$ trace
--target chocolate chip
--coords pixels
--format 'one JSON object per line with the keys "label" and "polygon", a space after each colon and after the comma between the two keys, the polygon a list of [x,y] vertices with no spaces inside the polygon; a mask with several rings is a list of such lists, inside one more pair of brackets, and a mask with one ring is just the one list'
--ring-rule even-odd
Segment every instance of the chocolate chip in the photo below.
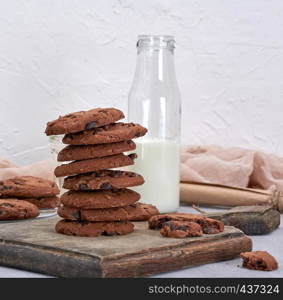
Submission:
{"label": "chocolate chip", "polygon": [[131,145],[132,144],[134,143],[130,140],[126,142],[128,143],[127,144]]}
{"label": "chocolate chip", "polygon": [[110,232],[104,231],[104,233],[103,231],[101,235],[109,236],[113,236],[116,234],[114,232]]}
{"label": "chocolate chip", "polygon": [[79,190],[88,190],[89,188],[87,184],[79,184]]}
{"label": "chocolate chip", "polygon": [[80,224],[83,226],[85,226],[91,223],[88,221],[84,221],[80,220]]}
{"label": "chocolate chip", "polygon": [[0,209],[0,215],[4,214],[3,213],[2,209],[1,211]]}
{"label": "chocolate chip", "polygon": [[114,178],[120,177],[123,173],[123,171],[122,171],[116,170],[118,171],[114,171],[108,175],[111,177]]}
{"label": "chocolate chip", "polygon": [[129,172],[128,175],[130,177],[137,177],[138,175],[139,174]]}
{"label": "chocolate chip", "polygon": [[136,159],[138,157],[136,153],[133,153],[127,156],[132,159]]}
{"label": "chocolate chip", "polygon": [[171,222],[168,222],[164,223],[161,227],[163,228],[167,226],[167,228],[168,226],[171,231],[172,231],[176,230],[176,226],[172,223]]}
{"label": "chocolate chip", "polygon": [[9,186],[3,185],[3,190],[10,190],[12,188]]}
{"label": "chocolate chip", "polygon": [[135,136],[135,137],[139,137],[143,135],[142,134],[141,132],[137,132]]}
{"label": "chocolate chip", "polygon": [[110,183],[108,182],[104,182],[106,183],[102,183],[100,186],[101,189],[110,190],[112,187]]}
{"label": "chocolate chip", "polygon": [[97,124],[97,123],[93,121],[93,122],[88,123],[85,127],[86,130],[95,128]]}
{"label": "chocolate chip", "polygon": [[81,220],[81,214],[80,210],[76,210],[73,214],[72,212],[72,216],[77,220]]}
{"label": "chocolate chip", "polygon": [[101,177],[101,174],[98,172],[93,172],[93,175],[96,177]]}

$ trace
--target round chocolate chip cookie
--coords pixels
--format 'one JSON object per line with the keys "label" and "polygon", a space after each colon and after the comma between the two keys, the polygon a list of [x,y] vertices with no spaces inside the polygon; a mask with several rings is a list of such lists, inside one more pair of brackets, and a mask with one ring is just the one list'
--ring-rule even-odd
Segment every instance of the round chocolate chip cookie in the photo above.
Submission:
{"label": "round chocolate chip cookie", "polygon": [[114,168],[132,165],[134,164],[134,160],[138,156],[135,154],[126,155],[122,154],[115,155],[99,158],[89,159],[87,160],[77,161],[59,166],[55,170],[55,174],[57,177],[61,177],[91,172],[110,168]]}
{"label": "round chocolate chip cookie", "polygon": [[60,220],[56,225],[56,231],[62,234],[74,236],[89,237],[97,237],[103,235],[111,236],[116,235],[125,235],[134,232],[134,226],[132,223],[125,221],[127,222],[85,222],[81,221],[81,222],[76,221]]}
{"label": "round chocolate chip cookie", "polygon": [[151,216],[159,214],[159,212],[155,206],[140,203],[136,203],[123,207],[112,208],[102,209],[82,209],[64,206],[61,206],[58,211],[58,215],[65,219],[71,220],[100,222],[103,221],[147,221]]}
{"label": "round chocolate chip cookie", "polygon": [[113,124],[94,129],[90,130],[87,130],[80,132],[72,134],[67,134],[63,139],[63,143],[73,145],[89,145],[98,144],[111,143],[129,140],[143,136],[147,133],[147,129],[138,124],[130,123],[116,123]]}
{"label": "round chocolate chip cookie", "polygon": [[45,130],[46,135],[58,135],[72,133],[90,129],[102,126],[113,123],[124,118],[124,114],[120,110],[113,108],[98,108],[86,111],[82,111],[68,114],[64,116],[61,116],[56,120],[47,123],[46,132]]}
{"label": "round chocolate chip cookie", "polygon": [[32,198],[37,197],[49,197],[53,196],[58,195],[60,191],[55,183],[51,181],[41,178],[30,176],[22,176],[0,181],[0,197],[28,197]]}
{"label": "round chocolate chip cookie", "polygon": [[87,209],[107,208],[116,207],[121,207],[129,205],[134,203],[140,200],[140,194],[136,193],[136,192],[129,189],[119,189],[115,190],[107,190],[85,191],[69,191],[62,195],[61,199],[61,203],[66,206],[71,207]]}
{"label": "round chocolate chip cookie", "polygon": [[109,156],[126,152],[131,151],[136,149],[136,145],[133,141],[129,140],[130,141],[126,141],[120,142],[107,144],[87,145],[77,146],[69,145],[59,152],[58,157],[58,161],[76,161],[102,157]]}
{"label": "round chocolate chip cookie", "polygon": [[19,220],[33,218],[37,217],[39,214],[39,209],[33,204],[23,200],[9,199],[0,199],[0,219],[1,221],[6,220]]}
{"label": "round chocolate chip cookie", "polygon": [[144,183],[144,178],[140,175],[133,172],[122,171],[118,170],[102,170],[94,172],[91,173],[78,175],[65,178],[63,186],[65,189],[76,190],[86,190],[107,189],[105,190],[112,189],[116,189],[129,187],[141,185]]}

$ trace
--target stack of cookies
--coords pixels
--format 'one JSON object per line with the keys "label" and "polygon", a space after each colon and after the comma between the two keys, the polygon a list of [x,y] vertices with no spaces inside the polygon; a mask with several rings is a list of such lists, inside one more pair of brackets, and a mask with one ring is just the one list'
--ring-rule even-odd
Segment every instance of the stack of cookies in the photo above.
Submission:
{"label": "stack of cookies", "polygon": [[58,186],[53,182],[42,178],[31,176],[19,176],[17,177],[1,181],[0,182],[0,198],[14,198],[20,200],[24,200],[31,203],[35,205],[40,209],[48,209],[55,208],[59,206],[59,199],[57,196],[60,192]]}
{"label": "stack of cookies", "polygon": [[37,217],[39,214],[39,208],[56,208],[59,204],[59,198],[56,196],[59,194],[59,190],[55,183],[45,179],[29,176],[22,176],[0,181],[0,220],[17,220]]}
{"label": "stack of cookies", "polygon": [[136,173],[110,169],[133,165],[137,154],[123,154],[136,149],[136,144],[131,140],[145,135],[148,130],[138,124],[128,123],[114,123],[125,117],[122,112],[114,108],[99,108],[91,110],[73,113],[69,114],[47,124],[46,135],[56,135],[65,134],[62,142],[68,145],[58,154],[58,161],[64,161],[71,162],[58,166],[55,170],[55,176],[60,177],[68,176],[64,181],[63,187],[70,190],[61,196],[62,205],[57,212],[63,219],[56,226],[56,232],[64,234],[82,236],[118,235],[130,234],[134,229],[134,225],[129,221],[147,220],[153,215],[158,214],[158,210],[154,206],[137,203],[140,199],[140,195],[127,187],[140,185],[144,183],[144,178]]}

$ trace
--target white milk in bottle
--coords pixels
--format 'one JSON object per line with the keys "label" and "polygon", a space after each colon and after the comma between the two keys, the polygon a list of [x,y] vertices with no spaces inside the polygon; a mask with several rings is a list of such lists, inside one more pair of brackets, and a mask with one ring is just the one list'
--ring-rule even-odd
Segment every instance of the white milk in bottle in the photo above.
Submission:
{"label": "white milk in bottle", "polygon": [[179,144],[174,141],[165,140],[156,138],[150,138],[145,140],[142,142],[136,142],[137,146],[137,150],[134,152],[138,154],[138,158],[135,165],[130,167],[131,171],[142,174],[145,180],[145,184],[134,188],[134,190],[142,195],[141,202],[155,205],[163,212],[175,212],[179,207],[179,182],[180,178],[179,161],[178,156],[179,158]]}
{"label": "white milk in bottle", "polygon": [[145,178],[145,184],[134,189],[141,194],[141,202],[155,205],[162,213],[175,212],[179,207],[180,154],[179,152],[181,109],[181,102],[180,95],[176,79],[174,65],[174,48],[175,42],[173,36],[139,36],[137,45],[138,51],[136,71],[132,87],[129,96],[129,121],[140,124],[148,129],[147,135],[142,138],[136,139],[137,149],[135,152],[139,155],[134,165],[129,168],[130,170],[140,174]]}

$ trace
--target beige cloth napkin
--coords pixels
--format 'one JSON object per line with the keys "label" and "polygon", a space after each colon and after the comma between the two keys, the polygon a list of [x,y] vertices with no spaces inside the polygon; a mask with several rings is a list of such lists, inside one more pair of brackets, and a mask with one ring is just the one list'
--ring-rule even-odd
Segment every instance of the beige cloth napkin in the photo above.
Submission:
{"label": "beige cloth napkin", "polygon": [[234,147],[230,148],[225,148],[212,145],[210,146],[190,146],[184,147],[181,153],[181,181],[186,182],[209,183],[241,188],[254,188],[268,190],[278,190],[283,191],[283,158],[273,154],[269,154],[258,151]]}
{"label": "beige cloth napkin", "polygon": [[[257,151],[234,147],[232,148],[225,148],[211,145],[213,146],[190,146],[184,147],[181,153],[181,182],[187,182],[208,183],[240,188],[254,188],[268,190],[278,190],[283,191],[283,158],[278,156]],[[56,161],[51,159],[43,161],[26,166],[18,166],[10,161],[4,159],[0,159],[0,180],[14,177],[27,175],[45,178],[50,180],[54,180],[54,169],[57,165]]]}
{"label": "beige cloth napkin", "polygon": [[11,162],[11,161],[3,159],[0,158],[0,180],[4,180],[10,178],[12,178],[18,176],[32,176],[39,177],[54,181],[55,180],[54,173],[54,169],[56,166],[56,162],[52,159],[39,162],[30,165],[24,166],[18,166]]}

